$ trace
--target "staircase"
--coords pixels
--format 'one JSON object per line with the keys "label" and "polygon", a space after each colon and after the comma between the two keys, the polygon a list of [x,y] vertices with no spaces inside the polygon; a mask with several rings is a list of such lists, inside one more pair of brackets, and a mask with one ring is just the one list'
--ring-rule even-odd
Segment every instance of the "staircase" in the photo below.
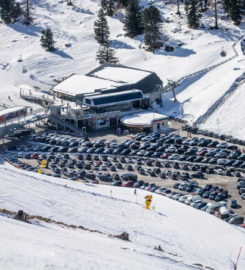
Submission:
{"label": "staircase", "polygon": [[59,125],[72,131],[77,134],[82,135],[82,130],[78,128],[74,125],[70,123],[65,121],[60,117],[56,115],[50,115],[49,118],[54,124]]}

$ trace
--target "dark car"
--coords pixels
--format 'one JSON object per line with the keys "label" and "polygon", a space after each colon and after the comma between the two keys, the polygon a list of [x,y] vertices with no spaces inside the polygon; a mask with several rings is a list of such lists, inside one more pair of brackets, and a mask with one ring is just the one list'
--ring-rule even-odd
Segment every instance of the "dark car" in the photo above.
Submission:
{"label": "dark car", "polygon": [[116,182],[112,182],[112,186],[122,186],[122,181],[114,181]]}
{"label": "dark car", "polygon": [[244,222],[244,217],[238,216],[234,216],[236,217],[232,217],[228,222],[231,224],[243,224]]}
{"label": "dark car", "polygon": [[231,200],[231,208],[235,208],[234,209],[238,208],[238,205],[237,200]]}

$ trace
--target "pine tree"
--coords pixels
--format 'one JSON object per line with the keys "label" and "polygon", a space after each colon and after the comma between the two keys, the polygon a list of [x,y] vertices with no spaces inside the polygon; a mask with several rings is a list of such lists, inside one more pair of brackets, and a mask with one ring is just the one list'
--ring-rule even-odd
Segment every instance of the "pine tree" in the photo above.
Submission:
{"label": "pine tree", "polygon": [[115,2],[115,0],[101,0],[101,8],[105,11],[106,15],[111,16],[113,16],[114,12]]}
{"label": "pine tree", "polygon": [[117,2],[119,7],[127,8],[131,1],[132,0],[117,0]]}
{"label": "pine tree", "polygon": [[2,21],[6,24],[13,22],[12,12],[13,12],[15,5],[16,5],[15,0],[0,0],[0,13]]}
{"label": "pine tree", "polygon": [[152,6],[149,6],[151,7],[145,9],[143,13],[143,21],[145,33],[145,39],[144,37],[145,46],[146,44],[148,50],[153,51],[156,49],[160,48],[163,44],[161,30],[160,31],[162,20],[160,13],[160,12],[156,7]]}
{"label": "pine tree", "polygon": [[223,3],[223,7],[226,13],[229,13],[230,4],[231,0],[224,0],[222,1]]}
{"label": "pine tree", "polygon": [[97,53],[96,60],[98,60],[100,64],[109,63],[113,64],[117,64],[119,61],[117,57],[115,55],[115,50],[110,47],[109,42],[108,42],[100,46],[100,47]]}
{"label": "pine tree", "polygon": [[231,20],[237,25],[239,25],[241,21],[243,12],[244,12],[245,2],[244,0],[224,0],[222,1],[225,12],[226,12]]}
{"label": "pine tree", "polygon": [[45,48],[48,51],[54,51],[55,49],[54,45],[55,43],[53,39],[53,34],[50,28],[48,28],[42,31],[42,35],[40,40],[41,42],[41,46]]}
{"label": "pine tree", "polygon": [[208,4],[208,0],[199,0],[200,11],[203,12],[205,12],[207,9]]}
{"label": "pine tree", "polygon": [[13,8],[11,15],[11,16],[13,20],[13,21],[17,21],[19,17],[23,14],[23,11],[20,5],[20,3],[16,3],[16,4]]}
{"label": "pine tree", "polygon": [[188,24],[190,28],[197,29],[195,28],[199,27],[201,15],[201,11],[200,4],[199,0],[186,0],[186,8]]}
{"label": "pine tree", "polygon": [[139,5],[138,0],[131,0],[131,1],[127,8],[126,13],[124,25],[124,30],[126,31],[126,35],[132,38],[143,33],[143,29],[142,14]]}
{"label": "pine tree", "polygon": [[109,31],[109,27],[106,18],[105,13],[103,9],[100,9],[98,15],[98,20],[95,21],[94,24],[95,39],[102,45],[108,42],[110,32]]}
{"label": "pine tree", "polygon": [[240,4],[239,0],[233,0],[231,1],[230,2],[229,15],[232,21],[237,25],[239,25],[241,21],[241,13],[242,13]]}

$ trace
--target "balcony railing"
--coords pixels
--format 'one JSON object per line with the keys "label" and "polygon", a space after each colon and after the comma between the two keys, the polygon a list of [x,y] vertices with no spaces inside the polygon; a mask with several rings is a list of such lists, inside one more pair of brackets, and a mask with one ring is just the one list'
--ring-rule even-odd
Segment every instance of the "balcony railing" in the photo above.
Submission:
{"label": "balcony railing", "polygon": [[67,118],[67,119],[78,120],[84,120],[94,118],[109,118],[113,117],[113,118],[117,117],[121,117],[139,112],[143,111],[143,109],[131,109],[133,110],[121,111],[115,111],[99,113],[96,113],[92,111],[91,112],[87,111],[81,111],[81,113],[78,113],[78,114],[72,111],[62,111],[61,116]]}

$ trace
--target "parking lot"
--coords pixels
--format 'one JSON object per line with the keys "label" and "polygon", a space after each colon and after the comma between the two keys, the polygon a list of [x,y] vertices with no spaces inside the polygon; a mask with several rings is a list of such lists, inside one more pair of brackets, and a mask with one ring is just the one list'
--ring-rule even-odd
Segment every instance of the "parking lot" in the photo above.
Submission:
{"label": "parking lot", "polygon": [[[112,185],[145,189],[181,201],[194,207],[214,214],[217,208],[225,208],[228,212],[221,218],[229,220],[236,215],[245,216],[244,206],[245,183],[243,171],[245,164],[245,156],[237,145],[224,142],[197,135],[193,138],[189,138],[179,135],[184,133],[177,134],[140,134],[125,136],[120,136],[104,134],[99,134],[99,138],[75,138],[54,133],[43,133],[33,134],[24,145],[11,148],[5,153],[5,157],[16,166],[31,171],[36,171],[57,177],[63,177],[75,181],[108,184]],[[238,178],[241,182],[238,187]]]}

